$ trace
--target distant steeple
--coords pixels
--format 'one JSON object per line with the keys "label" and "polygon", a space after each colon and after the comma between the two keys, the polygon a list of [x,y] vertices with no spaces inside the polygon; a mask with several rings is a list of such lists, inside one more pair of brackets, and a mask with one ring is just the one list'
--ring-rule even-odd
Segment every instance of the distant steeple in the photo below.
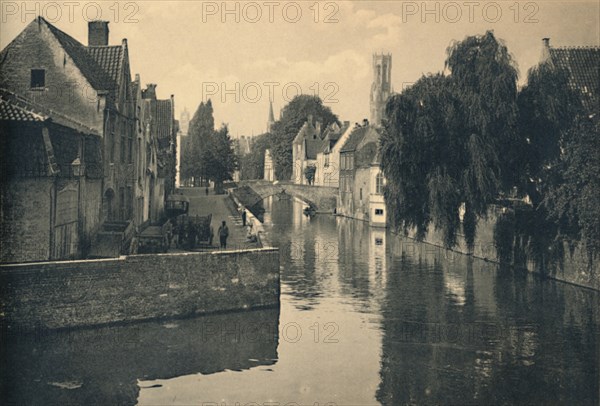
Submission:
{"label": "distant steeple", "polygon": [[269,113],[267,127],[267,132],[271,132],[273,125],[275,122],[273,110],[272,100],[269,103]]}

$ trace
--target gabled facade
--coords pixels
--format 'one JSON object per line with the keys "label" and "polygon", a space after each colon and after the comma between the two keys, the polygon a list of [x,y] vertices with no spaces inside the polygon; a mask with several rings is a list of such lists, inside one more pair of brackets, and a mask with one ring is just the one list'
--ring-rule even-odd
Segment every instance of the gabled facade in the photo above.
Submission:
{"label": "gabled facade", "polygon": [[304,124],[299,131],[292,144],[293,167],[292,178],[292,182],[298,184],[307,184],[309,183],[305,176],[305,171],[307,167],[312,166],[316,168],[317,158],[317,153],[322,149],[323,141],[321,137],[321,123],[319,122],[313,125],[312,115],[308,119]]}
{"label": "gabled facade", "polygon": [[0,251],[0,262],[24,262],[82,258],[89,250],[93,233],[98,229],[101,206],[102,176],[101,164],[102,142],[98,132],[68,117],[45,108],[9,91],[1,90],[0,95],[0,190],[0,237],[2,244]]}
{"label": "gabled facade", "polygon": [[340,181],[337,214],[366,221],[375,226],[385,226],[387,214],[383,197],[383,187],[385,182],[380,167],[380,156],[378,151],[379,131],[374,125],[355,126],[340,150]]}
{"label": "gabled facade", "polygon": [[164,198],[175,191],[175,183],[178,124],[174,112],[174,96],[168,99],[158,99],[156,93],[157,84],[148,84],[146,89],[142,91],[143,112],[144,128],[146,132],[146,138],[149,142],[150,155],[147,159],[147,170],[149,174],[149,218],[152,223],[156,223],[163,218],[164,210]]}
{"label": "gabled facade", "polygon": [[[100,202],[98,210],[94,209],[96,203],[84,202],[78,211],[86,214],[80,222],[77,255],[71,249],[68,257],[85,256],[90,241],[101,235],[121,233],[123,241],[129,241],[135,230],[144,225],[150,217],[148,196],[147,167],[148,155],[153,155],[147,148],[149,140],[145,132],[139,80],[131,81],[127,39],[116,45],[109,45],[108,21],[91,21],[88,25],[88,46],[84,45],[48,22],[40,16],[33,21],[0,53],[0,88],[25,100],[38,111],[46,111],[51,120],[60,117],[69,122],[69,126],[82,133],[95,135],[98,145],[96,157],[90,162],[87,141],[83,142],[76,163],[84,172],[80,179],[95,178],[98,194],[87,188],[84,198]],[[166,136],[160,135],[157,141],[157,172],[162,168],[171,174],[170,166],[174,166],[174,158],[170,159],[176,125],[173,115],[172,98],[165,107],[169,110]],[[105,252],[112,251],[117,254],[127,248],[125,243],[121,246],[99,250]],[[172,183],[163,172],[166,189]],[[58,257],[49,254],[45,259]],[[91,256],[104,255],[90,252]],[[164,160],[159,152],[164,150]],[[56,206],[59,213],[62,207]]]}
{"label": "gabled facade", "polygon": [[324,133],[323,141],[321,150],[317,155],[315,185],[320,186],[339,187],[339,151],[342,144],[346,141],[347,137],[351,131],[350,123],[346,120],[340,128],[335,122],[329,126]]}
{"label": "gabled facade", "polygon": [[49,109],[68,116],[98,132],[103,137],[103,164],[104,178],[101,222],[130,221],[133,216],[133,184],[135,180],[133,170],[133,140],[135,129],[135,116],[130,88],[131,80],[127,43],[126,39],[116,46],[108,46],[108,22],[94,21],[89,23],[89,38],[90,46],[86,46],[49,23],[42,17],[38,17],[2,51],[2,74],[0,78],[0,86],[23,96]]}

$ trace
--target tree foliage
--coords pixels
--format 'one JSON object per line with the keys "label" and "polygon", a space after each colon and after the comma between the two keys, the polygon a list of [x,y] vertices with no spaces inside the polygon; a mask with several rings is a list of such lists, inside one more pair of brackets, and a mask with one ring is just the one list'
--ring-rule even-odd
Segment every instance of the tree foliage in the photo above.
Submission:
{"label": "tree foliage", "polygon": [[250,152],[242,157],[240,157],[240,164],[241,178],[245,180],[258,179],[264,179],[264,158],[266,149],[270,148],[271,136],[268,132],[254,137],[252,146]]}
{"label": "tree foliage", "polygon": [[401,94],[393,96],[388,102],[381,141],[383,170],[388,182],[385,192],[386,201],[389,205],[394,226],[405,229],[416,228],[418,237],[423,238],[430,224],[443,231],[445,243],[448,247],[455,245],[460,226],[459,208],[464,204],[463,230],[467,244],[473,247],[477,218],[485,216],[488,204],[494,201],[499,191],[515,178],[514,167],[506,157],[513,156],[517,137],[517,70],[507,48],[490,31],[482,36],[467,37],[464,41],[455,43],[447,49],[446,67],[451,73],[425,76]]}
{"label": "tree foliage", "polygon": [[323,105],[322,101],[318,96],[304,95],[298,95],[285,106],[282,112],[280,119],[274,123],[272,130],[271,148],[274,161],[275,173],[277,179],[289,179],[292,175],[292,143],[298,132],[309,116],[312,116],[314,122],[321,122],[323,128],[334,122],[340,124],[337,116],[333,113],[329,107]]}
{"label": "tree foliage", "polygon": [[532,199],[536,229],[527,231],[532,239],[542,228],[546,237],[538,250],[545,251],[551,245],[564,239],[584,242],[590,254],[600,254],[600,126],[598,116],[589,116],[582,104],[580,98],[569,84],[569,73],[550,63],[543,63],[529,70],[527,84],[519,94],[519,126],[522,138],[526,140],[523,160],[526,164],[523,174],[527,192]]}
{"label": "tree foliage", "polygon": [[549,63],[543,63],[529,70],[527,83],[518,95],[519,117],[519,127],[521,143],[519,159],[524,164],[519,168],[522,176],[516,183],[523,188],[532,199],[535,206],[539,204],[543,198],[543,190],[550,181],[551,171],[548,170],[557,163],[560,157],[565,135],[574,124],[577,116],[583,113],[581,102],[578,96],[570,87],[568,83],[568,73]]}
{"label": "tree foliage", "polygon": [[201,102],[190,122],[189,130],[182,156],[181,169],[181,174],[184,179],[205,180],[213,180],[218,187],[226,180],[231,180],[233,173],[237,167],[237,159],[235,155],[227,126],[223,124],[220,129],[215,130],[212,103],[210,99],[206,103]]}
{"label": "tree foliage", "polygon": [[564,148],[559,160],[550,170],[551,174],[543,202],[549,213],[549,219],[555,222],[558,226],[559,237],[565,237],[572,240],[584,242],[590,253],[596,254],[600,253],[600,120],[597,115],[591,118],[584,115],[579,115],[571,127],[566,131],[563,142]]}

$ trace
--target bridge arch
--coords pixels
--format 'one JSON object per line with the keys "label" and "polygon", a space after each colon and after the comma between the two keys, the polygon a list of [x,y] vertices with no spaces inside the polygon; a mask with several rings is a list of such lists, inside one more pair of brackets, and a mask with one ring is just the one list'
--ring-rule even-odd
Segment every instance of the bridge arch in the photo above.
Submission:
{"label": "bridge arch", "polygon": [[[247,200],[244,204],[253,205],[271,196],[281,195],[283,193],[296,198],[314,207],[317,211],[326,213],[334,211],[337,201],[338,188],[302,185],[298,185],[291,183],[279,183],[275,184],[267,181],[245,181],[239,183],[238,188],[234,189],[239,191],[241,195],[247,195],[246,199],[238,195],[241,201]],[[243,188],[249,188],[251,192],[246,189]]]}

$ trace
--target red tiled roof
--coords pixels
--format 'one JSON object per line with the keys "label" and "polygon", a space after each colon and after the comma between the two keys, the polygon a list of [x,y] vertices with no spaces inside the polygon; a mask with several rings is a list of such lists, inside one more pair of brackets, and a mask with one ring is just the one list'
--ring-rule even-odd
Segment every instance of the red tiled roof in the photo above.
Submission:
{"label": "red tiled roof", "polygon": [[597,113],[600,109],[600,47],[550,47],[549,51],[552,63],[558,67],[566,70],[569,74],[570,83],[571,87],[579,93],[583,104],[586,109],[592,113]]}
{"label": "red tiled roof", "polygon": [[292,143],[295,144],[301,144],[305,138],[312,137],[316,132],[316,130],[312,124],[307,121],[306,121],[300,129],[297,134]]}
{"label": "red tiled roof", "polygon": [[7,121],[36,121],[41,122],[45,121],[47,117],[27,108],[0,97],[0,120]]}
{"label": "red tiled roof", "polygon": [[119,46],[90,46],[85,48],[87,51],[101,68],[110,76],[115,85],[119,83],[123,57],[123,48],[120,44]]}
{"label": "red tiled roof", "polygon": [[364,138],[368,131],[369,127],[358,127],[352,131],[346,142],[342,147],[340,151],[341,153],[346,152],[351,152],[355,151],[357,146]]}
{"label": "red tiled roof", "polygon": [[114,81],[104,69],[99,65],[91,54],[87,51],[85,46],[75,39],[49,23],[43,17],[37,17],[41,22],[45,23],[50,30],[60,43],[65,51],[73,60],[82,73],[95,90],[113,90],[116,86]]}
{"label": "red tiled roof", "polygon": [[30,121],[39,122],[50,121],[61,126],[70,128],[83,133],[96,135],[100,135],[97,131],[65,115],[45,107],[14,93],[4,89],[0,89],[0,120],[9,121]]}
{"label": "red tiled roof", "polygon": [[309,137],[305,138],[305,157],[312,160],[316,159],[318,153],[322,151],[323,147],[323,142],[316,134],[313,136],[317,138]]}
{"label": "red tiled roof", "polygon": [[153,101],[152,115],[154,119],[156,133],[159,139],[166,138],[170,138],[172,134],[173,128],[173,118],[170,98],[165,100],[157,100]]}
{"label": "red tiled roof", "polygon": [[337,129],[335,129],[330,126],[326,129],[325,134],[323,141],[322,152],[329,152],[334,146],[341,137],[347,130],[349,126],[349,124],[344,123],[341,128],[336,126]]}

